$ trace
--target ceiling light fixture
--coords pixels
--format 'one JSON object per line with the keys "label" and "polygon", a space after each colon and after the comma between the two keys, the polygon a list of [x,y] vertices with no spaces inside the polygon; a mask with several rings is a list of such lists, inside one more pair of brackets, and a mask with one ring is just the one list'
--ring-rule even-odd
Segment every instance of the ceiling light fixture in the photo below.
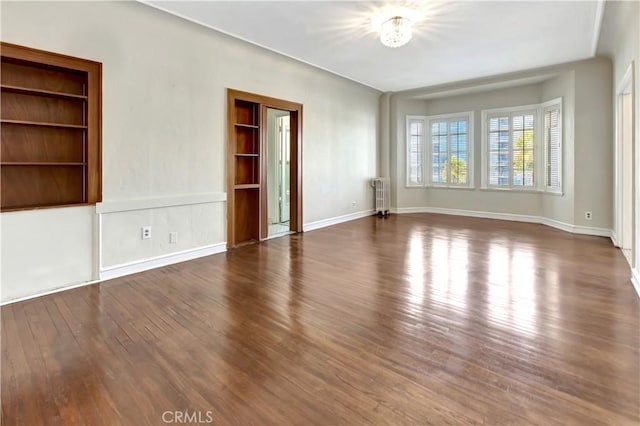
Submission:
{"label": "ceiling light fixture", "polygon": [[402,46],[408,43],[412,36],[411,21],[408,19],[401,16],[394,16],[381,24],[380,31],[380,39],[383,45],[388,47],[395,48]]}

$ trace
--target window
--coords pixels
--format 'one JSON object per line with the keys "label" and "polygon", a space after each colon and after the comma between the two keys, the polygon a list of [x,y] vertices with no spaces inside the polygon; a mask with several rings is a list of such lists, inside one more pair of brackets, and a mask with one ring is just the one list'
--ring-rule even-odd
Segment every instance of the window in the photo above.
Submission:
{"label": "window", "polygon": [[489,145],[488,160],[488,186],[501,187],[517,187],[534,189],[535,179],[535,111],[524,111],[520,112],[491,114],[487,121]]}
{"label": "window", "polygon": [[420,116],[407,116],[407,186],[430,186],[455,188],[460,187],[471,187],[473,183],[472,166],[472,130],[473,116],[473,112],[441,115],[428,117]]}
{"label": "window", "polygon": [[483,167],[482,184],[483,188],[492,189],[538,191],[561,193],[561,154],[562,150],[561,111],[561,98],[537,105],[483,111]]}
{"label": "window", "polygon": [[561,136],[562,132],[561,125],[561,117],[562,115],[560,103],[554,103],[544,108],[544,138],[546,166],[545,175],[545,189],[550,192],[561,193],[562,191],[561,178],[562,174],[561,167],[562,162],[561,157],[562,148],[561,143]]}

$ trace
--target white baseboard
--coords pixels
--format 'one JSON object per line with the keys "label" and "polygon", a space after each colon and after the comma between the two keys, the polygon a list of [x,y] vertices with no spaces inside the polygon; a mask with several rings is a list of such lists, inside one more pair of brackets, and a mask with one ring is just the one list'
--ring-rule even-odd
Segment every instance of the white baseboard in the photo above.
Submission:
{"label": "white baseboard", "polygon": [[639,298],[640,298],[640,273],[637,268],[632,268],[631,270],[632,274],[631,279],[632,284]]}
{"label": "white baseboard", "polygon": [[20,297],[0,302],[0,306],[2,306],[27,300],[36,298],[52,294],[81,287],[90,285],[95,284],[101,282],[98,280],[94,280],[60,287],[40,292],[30,295]]}
{"label": "white baseboard", "polygon": [[612,242],[615,247],[620,247],[619,243],[618,242],[617,237],[614,230],[612,229],[610,234],[610,238]]}
{"label": "white baseboard", "polygon": [[399,208],[391,209],[392,213],[402,214],[411,213],[429,213],[462,216],[512,221],[538,223],[540,218],[536,216],[489,212],[458,209],[454,209],[434,207],[413,207],[409,208]]}
{"label": "white baseboard", "polygon": [[226,243],[219,243],[206,246],[151,258],[103,268],[100,271],[100,280],[103,281],[153,269],[206,256],[224,252],[226,251]]}
{"label": "white baseboard", "polygon": [[375,210],[371,209],[340,216],[308,223],[303,225],[303,231],[307,232],[326,227],[349,221],[373,215],[375,212]]}
{"label": "white baseboard", "polygon": [[578,234],[597,236],[606,237],[611,238],[611,230],[604,228],[588,227],[573,225],[551,219],[542,217],[540,217],[540,223],[558,229],[568,232]]}
{"label": "white baseboard", "polygon": [[156,257],[100,269],[100,279],[60,287],[30,295],[0,302],[0,306],[27,300],[72,289],[94,284],[111,279],[168,265],[182,262],[206,256],[224,252],[226,251],[226,243],[215,244]]}
{"label": "white baseboard", "polygon": [[590,227],[578,226],[539,216],[489,212],[435,207],[413,207],[409,208],[395,208],[391,209],[392,213],[402,214],[411,213],[431,213],[493,219],[541,224],[572,233],[608,237],[612,237],[611,229]]}

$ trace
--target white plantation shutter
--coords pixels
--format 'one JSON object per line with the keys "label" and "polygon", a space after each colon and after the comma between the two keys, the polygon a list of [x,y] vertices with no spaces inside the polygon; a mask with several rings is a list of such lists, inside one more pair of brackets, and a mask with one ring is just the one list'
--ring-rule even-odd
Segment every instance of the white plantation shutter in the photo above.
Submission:
{"label": "white plantation shutter", "polygon": [[545,109],[544,117],[545,139],[546,161],[546,187],[551,190],[559,191],[561,187],[561,145],[560,122],[561,117],[559,105]]}
{"label": "white plantation shutter", "polygon": [[423,174],[424,168],[424,156],[423,143],[425,120],[420,118],[407,118],[407,185],[424,185],[424,179]]}
{"label": "white plantation shutter", "polygon": [[534,144],[534,121],[535,113],[519,113],[512,115],[512,160],[513,176],[512,185],[519,186],[532,187],[534,183]]}
{"label": "white plantation shutter", "polygon": [[509,139],[510,130],[509,116],[490,117],[488,126],[489,132],[489,185],[496,186],[506,186],[510,185],[509,167],[510,160]]}
{"label": "white plantation shutter", "polygon": [[447,121],[431,121],[430,125],[431,137],[430,151],[431,157],[431,183],[436,184],[444,184],[448,182],[447,165],[449,140],[448,142],[448,125]]}

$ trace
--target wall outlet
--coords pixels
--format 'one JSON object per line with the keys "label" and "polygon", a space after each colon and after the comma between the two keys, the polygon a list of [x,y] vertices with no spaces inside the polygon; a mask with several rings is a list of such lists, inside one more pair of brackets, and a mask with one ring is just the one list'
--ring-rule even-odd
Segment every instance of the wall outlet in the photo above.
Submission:
{"label": "wall outlet", "polygon": [[585,219],[588,220],[592,220],[592,212],[590,211],[585,211]]}
{"label": "wall outlet", "polygon": [[356,201],[352,201],[352,207],[356,207],[357,202]]}
{"label": "wall outlet", "polygon": [[151,226],[143,226],[141,229],[141,239],[150,239],[151,237]]}
{"label": "wall outlet", "polygon": [[178,240],[178,232],[170,232],[169,237],[169,243],[172,244],[177,244]]}

